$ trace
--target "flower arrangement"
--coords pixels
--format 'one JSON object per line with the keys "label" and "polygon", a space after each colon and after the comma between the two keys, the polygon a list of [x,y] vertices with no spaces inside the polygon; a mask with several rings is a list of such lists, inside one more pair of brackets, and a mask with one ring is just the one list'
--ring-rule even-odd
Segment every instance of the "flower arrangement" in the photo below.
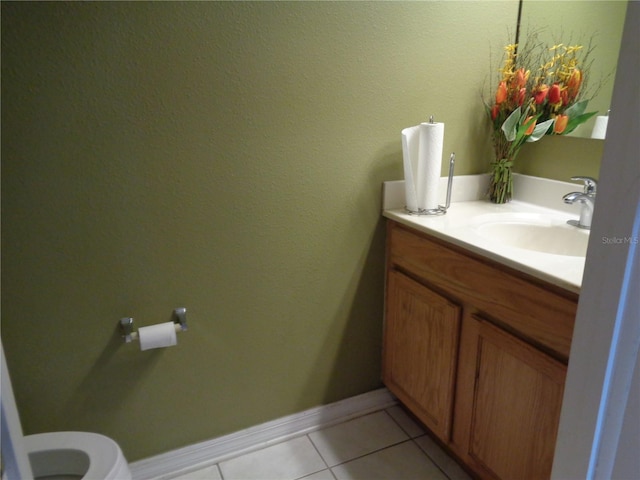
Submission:
{"label": "flower arrangement", "polygon": [[[581,100],[588,67],[582,66],[588,56],[589,50],[584,58],[579,58],[584,48],[580,45],[567,46],[560,44],[548,48],[537,42],[527,42],[523,52],[518,52],[517,44],[506,45],[503,67],[499,70],[500,76],[493,104],[484,103],[492,128],[492,140],[495,158],[491,165],[492,172],[489,195],[494,203],[504,203],[510,200],[513,190],[511,172],[514,160],[522,146],[527,142],[537,141],[546,135],[566,135],[598,112],[584,113],[589,100]],[[533,76],[531,65],[536,65]]]}

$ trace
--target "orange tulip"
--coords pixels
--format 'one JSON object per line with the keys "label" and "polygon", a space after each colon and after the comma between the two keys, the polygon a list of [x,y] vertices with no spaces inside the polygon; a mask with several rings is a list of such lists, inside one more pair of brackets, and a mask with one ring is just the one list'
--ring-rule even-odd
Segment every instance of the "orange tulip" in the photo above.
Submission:
{"label": "orange tulip", "polygon": [[499,113],[499,109],[500,109],[499,105],[494,105],[491,110],[491,117],[493,121],[495,121]]}
{"label": "orange tulip", "polygon": [[548,85],[543,84],[538,87],[538,88],[534,94],[534,99],[535,103],[539,105],[543,103],[545,100],[547,96],[549,89]]}
{"label": "orange tulip", "polygon": [[502,81],[500,83],[496,92],[496,104],[500,105],[502,103],[507,99],[507,89],[506,82]]}
{"label": "orange tulip", "polygon": [[524,123],[525,124],[526,124],[531,121],[532,121],[531,125],[528,127],[525,133],[527,136],[532,134],[536,125],[536,121],[534,119],[532,122],[533,116],[528,116],[530,117],[527,117]]}
{"label": "orange tulip", "polygon": [[526,88],[522,87],[517,93],[516,98],[516,103],[518,106],[522,106],[525,100],[526,96]]}
{"label": "orange tulip", "polygon": [[557,105],[561,104],[562,101],[561,96],[561,91],[560,86],[556,83],[554,84],[553,84],[549,91],[548,98],[549,96],[549,103],[553,105]]}
{"label": "orange tulip", "polygon": [[560,114],[555,117],[555,120],[553,128],[553,133],[558,134],[562,134],[565,130],[567,126],[569,118],[567,115],[564,115]]}
{"label": "orange tulip", "polygon": [[582,81],[582,74],[579,69],[575,68],[572,73],[569,79],[568,84],[569,94],[573,99],[578,94]]}
{"label": "orange tulip", "polygon": [[513,88],[518,89],[525,87],[531,71],[526,70],[523,68],[519,68],[515,73],[511,80]]}

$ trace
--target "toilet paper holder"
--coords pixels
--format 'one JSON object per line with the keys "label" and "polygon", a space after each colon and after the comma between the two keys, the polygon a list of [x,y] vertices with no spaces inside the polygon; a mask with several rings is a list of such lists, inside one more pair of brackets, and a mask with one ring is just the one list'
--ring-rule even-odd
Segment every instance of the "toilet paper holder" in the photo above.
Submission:
{"label": "toilet paper holder", "polygon": [[[134,331],[134,324],[133,326],[134,319],[131,317],[125,317],[120,320],[119,325],[122,337],[124,338],[125,343],[129,343],[139,338],[138,332]],[[182,307],[173,310],[173,321],[175,325],[176,332],[185,331],[187,330],[186,312],[186,308]]]}

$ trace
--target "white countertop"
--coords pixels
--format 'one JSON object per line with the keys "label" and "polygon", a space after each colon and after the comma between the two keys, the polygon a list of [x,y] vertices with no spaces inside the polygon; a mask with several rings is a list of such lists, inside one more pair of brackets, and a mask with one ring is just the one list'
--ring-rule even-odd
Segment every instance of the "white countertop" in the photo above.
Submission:
{"label": "white countertop", "polygon": [[[479,233],[477,220],[481,215],[494,214],[538,214],[561,221],[578,218],[579,210],[572,207],[569,211],[564,204],[557,209],[517,200],[499,206],[484,200],[469,200],[454,191],[453,200],[446,214],[439,216],[418,216],[409,214],[403,207],[398,205],[398,187],[403,188],[402,182],[385,182],[383,216],[466,249],[500,263],[576,293],[580,293],[585,261],[585,257],[552,254],[508,246],[496,240],[487,238]],[[567,193],[573,190],[580,190],[578,185],[551,181],[559,185],[552,185],[551,188]],[[540,194],[540,180],[530,176],[537,188],[531,189]],[[457,183],[467,187],[468,178]],[[527,182],[528,178],[521,178],[519,182]],[[526,193],[526,187],[522,186],[521,191]],[[455,201],[457,197],[467,201]]]}

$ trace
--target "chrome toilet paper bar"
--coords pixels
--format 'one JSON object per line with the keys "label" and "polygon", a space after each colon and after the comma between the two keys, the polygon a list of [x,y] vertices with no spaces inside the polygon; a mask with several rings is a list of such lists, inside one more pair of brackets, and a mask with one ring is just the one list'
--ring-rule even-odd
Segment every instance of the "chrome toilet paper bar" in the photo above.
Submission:
{"label": "chrome toilet paper bar", "polygon": [[[138,332],[134,331],[133,318],[131,317],[126,317],[121,319],[119,323],[121,334],[124,339],[125,343],[129,343],[134,340],[138,340],[139,336]],[[176,332],[185,331],[187,330],[186,312],[186,308],[181,307],[173,310],[173,320]]]}

